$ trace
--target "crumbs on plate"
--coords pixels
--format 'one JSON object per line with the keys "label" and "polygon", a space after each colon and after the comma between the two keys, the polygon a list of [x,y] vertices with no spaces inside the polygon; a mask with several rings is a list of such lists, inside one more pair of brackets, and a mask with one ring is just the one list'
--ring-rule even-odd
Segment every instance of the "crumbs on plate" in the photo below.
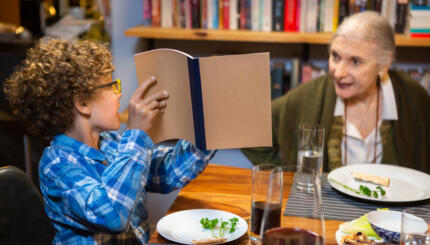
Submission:
{"label": "crumbs on plate", "polygon": [[362,244],[376,244],[374,240],[370,239],[364,234],[361,232],[356,232],[351,234],[343,236],[342,235],[341,244]]}

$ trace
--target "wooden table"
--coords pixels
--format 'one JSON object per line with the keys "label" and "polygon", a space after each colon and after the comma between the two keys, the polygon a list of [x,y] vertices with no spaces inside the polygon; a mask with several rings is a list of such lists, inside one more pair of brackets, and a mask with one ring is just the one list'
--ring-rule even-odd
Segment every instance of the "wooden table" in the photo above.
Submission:
{"label": "wooden table", "polygon": [[[245,219],[250,227],[251,205],[251,170],[233,167],[219,165],[209,164],[201,174],[180,191],[177,198],[169,210],[167,214],[179,211],[190,209],[215,209],[227,211],[235,214]],[[335,239],[335,233],[341,221],[325,220],[326,238],[326,244],[336,244]],[[293,173],[284,173],[284,182],[286,186],[284,193],[283,205],[285,206],[286,201],[290,192],[293,177]],[[151,237],[149,243],[173,243],[165,239],[155,231]],[[283,227],[294,227],[294,222],[296,218],[282,216],[281,222]],[[241,238],[233,242],[235,244],[250,244],[249,236],[249,232]]]}

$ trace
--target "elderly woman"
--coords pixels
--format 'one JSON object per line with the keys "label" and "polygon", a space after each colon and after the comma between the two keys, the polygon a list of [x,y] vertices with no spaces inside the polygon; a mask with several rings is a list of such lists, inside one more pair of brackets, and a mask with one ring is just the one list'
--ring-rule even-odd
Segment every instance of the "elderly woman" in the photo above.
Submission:
{"label": "elderly woman", "polygon": [[271,162],[276,164],[295,165],[297,161],[298,125],[302,123],[319,123],[325,128],[324,170],[328,171],[347,164],[369,162],[401,165],[421,170],[430,174],[430,99],[428,94],[418,83],[407,76],[394,71],[389,71],[389,67],[395,56],[395,46],[393,29],[387,20],[376,12],[362,12],[345,19],[334,35],[330,44],[329,73],[310,82],[302,85],[276,100],[272,104],[273,136],[273,148],[242,149],[244,153],[254,164]]}

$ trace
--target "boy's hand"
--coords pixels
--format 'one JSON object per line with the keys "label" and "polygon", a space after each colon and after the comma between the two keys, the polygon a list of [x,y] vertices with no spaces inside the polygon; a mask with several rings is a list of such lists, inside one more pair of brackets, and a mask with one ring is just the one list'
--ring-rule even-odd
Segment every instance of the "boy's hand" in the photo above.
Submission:
{"label": "boy's hand", "polygon": [[162,91],[148,96],[144,98],[142,97],[152,85],[156,82],[155,77],[151,77],[140,85],[134,93],[129,103],[129,116],[127,124],[127,129],[139,129],[148,132],[152,127],[156,117],[163,112],[166,105],[166,101],[165,101],[168,97],[167,91]]}

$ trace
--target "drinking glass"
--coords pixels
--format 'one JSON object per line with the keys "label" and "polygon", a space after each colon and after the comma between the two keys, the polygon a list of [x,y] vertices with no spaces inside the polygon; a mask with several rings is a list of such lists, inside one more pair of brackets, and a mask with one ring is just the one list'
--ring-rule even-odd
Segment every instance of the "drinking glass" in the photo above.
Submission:
{"label": "drinking glass", "polygon": [[405,208],[402,212],[401,225],[400,244],[404,244],[407,245],[411,244],[418,245],[430,245],[430,233],[429,229],[430,225],[430,207],[413,207],[409,208]]}
{"label": "drinking glass", "polygon": [[[316,178],[309,178],[310,183],[313,184],[314,188],[312,192],[302,192],[302,199],[296,200],[303,209],[302,213],[304,217],[286,216],[282,227],[273,228],[266,231],[263,236],[261,244],[266,245],[323,245],[325,240],[325,230],[324,217],[322,211],[321,186],[319,176],[314,168],[305,168],[303,169]],[[264,217],[263,218],[263,224],[264,222]]]}
{"label": "drinking glass", "polygon": [[[252,243],[256,244],[260,243],[261,234],[266,230],[273,227],[279,227],[281,218],[283,186],[283,169],[279,166],[268,164],[260,164],[262,165],[257,165],[252,168],[252,177],[251,214],[251,229],[250,238]],[[264,224],[262,224],[262,220],[266,209]]]}
{"label": "drinking glass", "polygon": [[317,124],[300,124],[299,127],[298,152],[297,163],[297,188],[300,190],[309,191],[313,191],[314,187],[312,180],[311,172],[307,170],[315,170],[320,176],[322,173],[323,149],[324,149],[324,129],[321,125]]}

